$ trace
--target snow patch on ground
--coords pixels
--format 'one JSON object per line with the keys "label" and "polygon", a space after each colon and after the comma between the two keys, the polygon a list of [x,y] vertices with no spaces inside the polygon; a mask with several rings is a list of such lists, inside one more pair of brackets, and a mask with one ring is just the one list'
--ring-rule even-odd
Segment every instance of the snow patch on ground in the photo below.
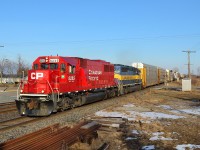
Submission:
{"label": "snow patch on ground", "polygon": [[186,118],[182,116],[172,115],[162,113],[152,112],[144,112],[140,114],[142,115],[141,116],[145,118],[148,118],[146,117],[153,119],[163,119],[161,118],[169,119],[173,119]]}
{"label": "snow patch on ground", "polygon": [[132,134],[138,134],[136,135],[141,134],[136,130],[132,130]]}
{"label": "snow patch on ground", "polygon": [[127,118],[127,114],[118,112],[107,112],[104,110],[102,110],[95,113],[96,116],[107,117],[118,117]]}
{"label": "snow patch on ground", "polygon": [[196,107],[196,108],[189,109],[175,110],[171,110],[171,112],[179,114],[184,113],[185,114],[189,114],[200,115],[200,107]]}
{"label": "snow patch on ground", "polygon": [[135,105],[128,103],[130,104],[123,105],[123,107],[135,107]]}
{"label": "snow patch on ground", "polygon": [[[137,120],[137,117],[141,118],[142,117],[144,119],[148,119],[152,120],[165,118],[166,119],[173,119],[186,118],[182,116],[181,116],[165,114],[164,113],[152,112],[140,112],[132,111],[116,112],[118,111],[114,112],[107,112],[106,110],[102,110],[95,113],[96,116],[107,117],[119,117],[126,118],[130,121],[134,121]],[[124,105],[124,107],[134,107],[134,105],[132,104],[126,104],[128,105]],[[150,121],[149,120],[145,120],[145,121],[141,119],[140,120],[141,122],[146,123],[150,123]],[[167,108],[169,108],[168,106]]]}
{"label": "snow patch on ground", "polygon": [[171,141],[175,139],[170,138],[166,138],[160,135],[163,135],[165,133],[161,132],[155,132],[154,134],[153,132],[153,137],[152,137],[148,140],[155,141],[159,140],[166,141]]}
{"label": "snow patch on ground", "polygon": [[196,149],[200,149],[200,145],[196,145],[188,144],[187,145],[185,144],[183,145],[177,145],[176,148],[178,150],[186,150],[184,149],[189,148],[191,150]]}
{"label": "snow patch on ground", "polygon": [[137,138],[131,137],[128,137],[125,139],[126,141],[137,140]]}
{"label": "snow patch on ground", "polygon": [[161,105],[157,107],[160,107],[167,110],[172,110],[173,108],[171,106],[167,105]]}
{"label": "snow patch on ground", "polygon": [[157,107],[160,107],[166,110],[171,110],[171,112],[180,114],[183,113],[191,114],[200,115],[200,107],[192,108],[193,109],[188,109],[176,110],[171,107],[172,106],[166,105],[161,105]]}
{"label": "snow patch on ground", "polygon": [[155,150],[155,146],[154,145],[150,145],[148,146],[144,146],[143,145],[142,150]]}
{"label": "snow patch on ground", "polygon": [[129,115],[125,113],[119,112],[107,112],[106,110],[102,110],[95,113],[96,116],[107,117],[120,117],[128,119],[130,121],[135,121],[136,120],[135,116],[136,117],[135,115]]}
{"label": "snow patch on ground", "polygon": [[198,108],[188,109],[184,109],[180,111],[190,114],[200,115],[200,107],[196,107]]}

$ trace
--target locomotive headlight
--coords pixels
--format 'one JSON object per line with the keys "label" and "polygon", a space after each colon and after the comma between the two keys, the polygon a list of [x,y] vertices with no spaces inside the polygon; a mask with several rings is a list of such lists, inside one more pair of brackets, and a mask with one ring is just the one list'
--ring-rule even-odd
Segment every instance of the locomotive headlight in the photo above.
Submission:
{"label": "locomotive headlight", "polygon": [[19,91],[22,93],[23,91],[24,90]]}
{"label": "locomotive headlight", "polygon": [[40,91],[43,93],[44,93],[44,90]]}

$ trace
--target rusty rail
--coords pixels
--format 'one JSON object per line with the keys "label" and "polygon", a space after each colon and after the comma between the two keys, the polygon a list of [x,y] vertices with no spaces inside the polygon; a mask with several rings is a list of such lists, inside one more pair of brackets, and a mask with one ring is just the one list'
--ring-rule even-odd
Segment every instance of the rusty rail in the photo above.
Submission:
{"label": "rusty rail", "polygon": [[10,129],[20,126],[24,126],[30,123],[36,122],[37,121],[41,119],[39,118],[40,119],[36,118],[22,117],[18,117],[20,118],[16,118],[2,122],[0,122],[0,132]]}
{"label": "rusty rail", "polygon": [[58,124],[45,128],[36,132],[23,136],[16,139],[0,144],[0,149],[5,150],[11,149],[13,150],[17,150],[21,149],[26,150],[35,150],[35,149],[39,150],[46,149],[50,150],[59,149],[66,149],[73,144],[79,141],[83,142],[87,142],[89,143],[91,142],[93,138],[97,138],[97,130],[100,126],[99,124],[95,123],[82,122],[72,128],[67,127],[59,128]]}
{"label": "rusty rail", "polygon": [[0,107],[3,107],[11,105],[15,105],[15,102],[6,102],[4,103],[0,103]]}
{"label": "rusty rail", "polygon": [[17,111],[17,109],[15,103],[16,102],[8,102],[6,103],[0,103],[0,114],[8,113],[13,111]]}

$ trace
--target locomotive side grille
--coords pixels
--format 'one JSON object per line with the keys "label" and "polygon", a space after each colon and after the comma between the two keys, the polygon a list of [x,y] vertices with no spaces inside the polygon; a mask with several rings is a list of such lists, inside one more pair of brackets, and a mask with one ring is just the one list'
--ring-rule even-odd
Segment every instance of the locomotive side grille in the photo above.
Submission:
{"label": "locomotive side grille", "polygon": [[114,72],[114,66],[110,66],[110,72]]}
{"label": "locomotive side grille", "polygon": [[104,71],[106,72],[110,72],[110,70],[109,65],[104,65]]}
{"label": "locomotive side grille", "polygon": [[80,61],[80,67],[85,68],[87,68],[87,60],[81,58]]}

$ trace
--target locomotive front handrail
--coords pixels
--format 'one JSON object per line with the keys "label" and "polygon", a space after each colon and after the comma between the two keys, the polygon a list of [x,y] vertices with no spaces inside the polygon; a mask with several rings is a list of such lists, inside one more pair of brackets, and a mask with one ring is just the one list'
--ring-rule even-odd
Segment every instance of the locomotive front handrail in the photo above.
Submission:
{"label": "locomotive front handrail", "polygon": [[19,90],[21,85],[21,81],[20,83],[17,90],[17,100],[19,100]]}
{"label": "locomotive front handrail", "polygon": [[58,93],[58,102],[59,100],[59,94],[58,85],[57,78],[59,78],[59,76],[56,76],[56,89]]}
{"label": "locomotive front handrail", "polygon": [[52,92],[53,98],[53,102],[54,100],[54,94],[53,89],[50,84],[48,80],[46,80]]}

